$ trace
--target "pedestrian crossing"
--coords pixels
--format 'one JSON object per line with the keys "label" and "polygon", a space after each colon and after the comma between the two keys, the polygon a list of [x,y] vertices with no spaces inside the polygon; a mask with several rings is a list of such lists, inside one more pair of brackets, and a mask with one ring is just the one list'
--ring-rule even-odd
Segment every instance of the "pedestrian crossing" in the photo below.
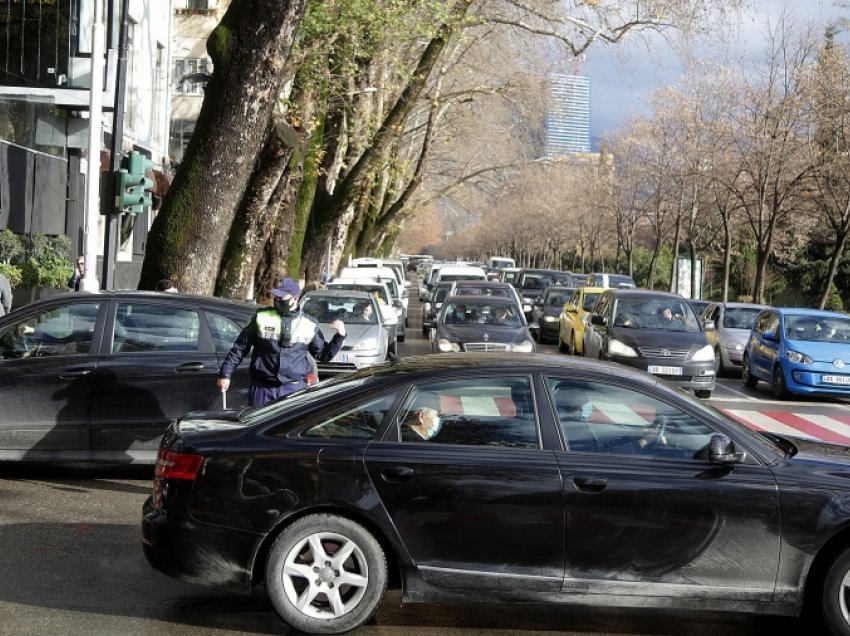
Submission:
{"label": "pedestrian crossing", "polygon": [[741,409],[724,409],[722,411],[751,428],[758,431],[763,431],[792,436],[803,437],[811,439],[850,446],[850,414],[838,413],[832,413],[828,415],[820,413],[803,413]]}

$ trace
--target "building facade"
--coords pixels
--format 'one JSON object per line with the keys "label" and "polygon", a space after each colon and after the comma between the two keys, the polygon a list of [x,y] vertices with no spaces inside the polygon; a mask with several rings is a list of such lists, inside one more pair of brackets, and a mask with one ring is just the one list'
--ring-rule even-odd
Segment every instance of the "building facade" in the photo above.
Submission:
{"label": "building facade", "polygon": [[546,133],[544,156],[548,158],[555,158],[577,153],[589,153],[591,149],[590,136],[590,77],[576,74],[554,74],[550,81],[550,101],[545,123]]}
{"label": "building facade", "polygon": [[[51,235],[66,234],[72,238],[72,259],[84,248],[86,186],[99,187],[112,176],[110,156],[118,63],[122,0],[11,0],[0,3],[0,230],[8,228],[17,233],[40,232]],[[127,16],[126,85],[120,146],[123,153],[135,149],[150,158],[160,176],[168,164],[171,108],[170,97],[173,17],[175,3],[187,0],[130,0]],[[116,288],[134,288],[137,284],[147,232],[150,226],[150,212],[134,217],[122,217],[114,284]],[[105,75],[92,83],[91,72],[92,32],[96,1],[101,3],[106,40]],[[91,162],[87,156],[90,89],[102,90],[103,114],[97,124],[102,136],[102,155]],[[103,246],[104,221],[101,217],[98,244]],[[87,177],[88,170],[96,170],[98,178]],[[101,200],[101,207],[112,203]]]}

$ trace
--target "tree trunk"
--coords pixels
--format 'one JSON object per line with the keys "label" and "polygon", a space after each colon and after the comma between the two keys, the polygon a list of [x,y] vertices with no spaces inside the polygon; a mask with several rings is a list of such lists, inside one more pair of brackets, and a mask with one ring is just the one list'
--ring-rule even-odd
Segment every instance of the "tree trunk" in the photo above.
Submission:
{"label": "tree trunk", "polygon": [[139,287],[152,289],[160,278],[172,277],[183,292],[213,294],[222,255],[233,221],[265,140],[273,108],[278,95],[294,34],[304,15],[306,0],[233,0],[221,22],[210,36],[207,45],[215,70],[207,86],[207,93],[184,159],[150,231]]}
{"label": "tree trunk", "polygon": [[835,275],[844,254],[847,236],[847,231],[837,235],[834,244],[834,250],[830,259],[830,263],[823,290],[818,303],[819,310],[824,308],[829,297]]}
{"label": "tree trunk", "polygon": [[235,219],[224,251],[216,294],[228,298],[246,298],[251,296],[255,273],[265,245],[274,230],[281,196],[288,180],[287,165],[293,153],[283,142],[275,131],[271,130],[239,212]]}

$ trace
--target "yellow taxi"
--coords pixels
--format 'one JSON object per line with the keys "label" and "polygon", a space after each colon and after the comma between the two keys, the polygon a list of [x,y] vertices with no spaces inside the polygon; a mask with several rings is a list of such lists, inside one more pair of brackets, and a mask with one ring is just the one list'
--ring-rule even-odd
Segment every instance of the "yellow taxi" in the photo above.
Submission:
{"label": "yellow taxi", "polygon": [[580,287],[572,295],[565,304],[559,318],[559,348],[561,352],[576,355],[583,355],[583,338],[586,321],[598,297],[606,289],[602,287]]}

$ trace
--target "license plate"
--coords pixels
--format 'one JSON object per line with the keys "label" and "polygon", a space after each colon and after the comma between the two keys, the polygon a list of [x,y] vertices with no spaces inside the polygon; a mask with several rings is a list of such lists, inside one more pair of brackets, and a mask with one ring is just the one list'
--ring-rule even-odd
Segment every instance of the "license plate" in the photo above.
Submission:
{"label": "license plate", "polygon": [[348,354],[343,353],[339,353],[334,357],[333,362],[342,363],[348,363]]}
{"label": "license plate", "polygon": [[683,367],[661,366],[650,365],[648,371],[653,374],[666,375],[674,375],[681,376],[683,373]]}
{"label": "license plate", "polygon": [[831,384],[850,385],[850,376],[842,375],[843,376],[827,375],[822,375],[822,382]]}

